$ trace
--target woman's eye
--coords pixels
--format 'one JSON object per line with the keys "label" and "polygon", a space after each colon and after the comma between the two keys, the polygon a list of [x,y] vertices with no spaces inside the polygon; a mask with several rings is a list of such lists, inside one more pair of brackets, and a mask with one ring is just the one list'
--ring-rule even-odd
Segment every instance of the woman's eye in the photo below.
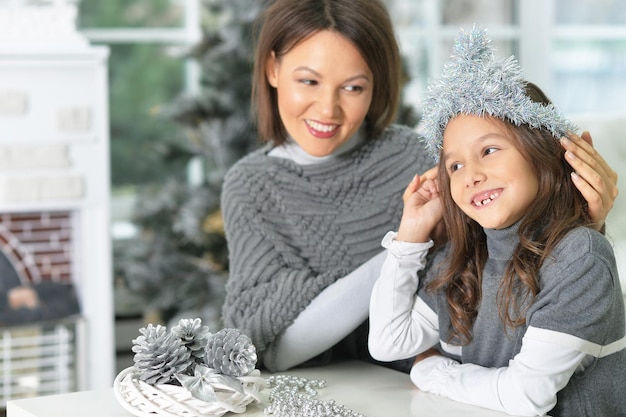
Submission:
{"label": "woman's eye", "polygon": [[301,79],[300,82],[305,85],[317,85],[317,81],[310,79]]}
{"label": "woman's eye", "polygon": [[351,92],[359,92],[363,91],[363,87],[358,85],[349,85],[343,88],[346,89],[344,90]]}

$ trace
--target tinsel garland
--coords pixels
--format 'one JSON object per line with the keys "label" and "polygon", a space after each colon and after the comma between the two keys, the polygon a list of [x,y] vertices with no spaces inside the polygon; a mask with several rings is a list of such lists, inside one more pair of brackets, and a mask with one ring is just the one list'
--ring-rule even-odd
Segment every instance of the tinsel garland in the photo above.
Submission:
{"label": "tinsel garland", "polygon": [[450,60],[444,67],[441,79],[435,80],[430,83],[424,98],[421,131],[425,145],[434,160],[438,161],[443,139],[443,133],[449,121],[460,114],[481,116],[492,116],[519,125],[524,124],[536,129],[546,129],[557,139],[577,130],[576,126],[562,116],[552,104],[546,105],[532,101],[525,93],[526,82],[523,77],[519,62],[512,56],[502,60],[494,57],[494,49],[484,31],[475,27],[469,32],[461,31],[456,40]]}

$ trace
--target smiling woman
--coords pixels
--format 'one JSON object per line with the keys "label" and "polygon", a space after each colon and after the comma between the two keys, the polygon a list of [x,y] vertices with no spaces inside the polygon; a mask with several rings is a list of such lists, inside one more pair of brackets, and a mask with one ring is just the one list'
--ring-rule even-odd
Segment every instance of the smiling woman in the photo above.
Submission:
{"label": "smiling woman", "polygon": [[[402,191],[415,173],[424,171],[431,166],[417,133],[406,127],[392,126],[400,95],[400,55],[389,17],[382,3],[376,0],[277,0],[264,12],[256,46],[253,94],[260,138],[268,145],[240,160],[226,175],[222,195],[222,207],[229,246],[230,272],[223,314],[226,326],[241,328],[253,339],[263,365],[273,370],[285,369],[312,360],[321,364],[337,357],[353,357],[371,360],[366,347],[368,297],[381,262],[379,239],[389,224],[396,224],[400,216]],[[328,326],[328,317],[333,317],[333,324]]]}

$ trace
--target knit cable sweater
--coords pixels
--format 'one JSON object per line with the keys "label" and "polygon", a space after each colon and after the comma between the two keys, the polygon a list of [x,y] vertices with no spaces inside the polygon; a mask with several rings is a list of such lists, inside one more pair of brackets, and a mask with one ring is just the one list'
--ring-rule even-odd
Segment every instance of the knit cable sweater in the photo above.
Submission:
{"label": "knit cable sweater", "polygon": [[261,358],[267,348],[276,338],[323,289],[348,274],[380,251],[380,240],[387,230],[398,226],[403,206],[402,193],[414,175],[431,167],[432,163],[415,131],[407,127],[393,126],[384,131],[381,137],[367,141],[358,148],[319,164],[299,165],[290,160],[267,156],[268,148],[255,151],[235,164],[226,175],[222,195],[222,203],[230,261],[223,315],[225,326],[239,328],[251,337]]}

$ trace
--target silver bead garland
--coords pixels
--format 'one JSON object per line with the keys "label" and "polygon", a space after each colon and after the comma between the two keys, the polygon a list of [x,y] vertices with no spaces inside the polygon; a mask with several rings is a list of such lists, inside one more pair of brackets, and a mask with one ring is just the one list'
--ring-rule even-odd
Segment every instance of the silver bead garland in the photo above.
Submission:
{"label": "silver bead garland", "polygon": [[265,415],[271,414],[275,417],[367,417],[362,414],[349,409],[333,400],[325,401],[319,399],[317,390],[325,387],[327,383],[323,380],[311,380],[301,377],[285,375],[274,375],[267,378],[267,382],[268,386],[271,390],[269,396],[270,405],[263,410]]}

